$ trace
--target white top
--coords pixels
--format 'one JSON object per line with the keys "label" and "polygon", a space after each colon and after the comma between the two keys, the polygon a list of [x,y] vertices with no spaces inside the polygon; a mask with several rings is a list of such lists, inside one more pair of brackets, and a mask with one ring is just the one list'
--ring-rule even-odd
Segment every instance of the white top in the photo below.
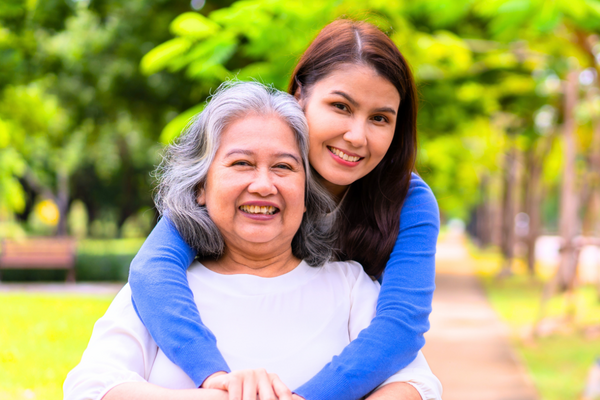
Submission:
{"label": "white top", "polygon": [[[332,262],[316,269],[303,262],[293,270],[279,277],[267,278],[244,274],[226,275],[213,272],[196,262],[188,270],[188,281],[204,323],[215,335],[219,349],[232,370],[262,368],[277,374],[290,389],[298,387],[312,377],[366,327],[374,316],[380,284],[371,280],[357,262]],[[130,289],[127,284],[116,297],[104,316],[96,322],[88,347],[80,363],[68,375],[64,385],[64,398],[69,400],[100,399],[112,388],[124,382],[145,381],[172,389],[187,389],[196,387],[190,378],[159,349],[133,308]],[[420,351],[415,361],[383,383],[402,381],[412,384],[419,392],[424,400],[441,400],[441,384],[431,371]]]}

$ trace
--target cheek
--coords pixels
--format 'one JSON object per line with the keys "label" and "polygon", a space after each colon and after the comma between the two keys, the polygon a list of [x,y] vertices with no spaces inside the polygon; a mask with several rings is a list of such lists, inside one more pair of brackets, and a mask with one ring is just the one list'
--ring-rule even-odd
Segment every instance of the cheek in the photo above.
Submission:
{"label": "cheek", "polygon": [[320,149],[317,145],[317,144],[312,142],[312,140],[309,140],[309,148],[308,157],[310,164],[314,167],[319,165],[320,159]]}
{"label": "cheek", "polygon": [[394,131],[390,132],[386,132],[385,134],[379,136],[378,139],[373,142],[372,153],[380,160],[384,157],[391,145],[393,138]]}
{"label": "cheek", "polygon": [[299,224],[305,211],[305,183],[304,179],[295,181],[293,184],[289,181],[289,186],[287,186],[286,196],[286,204],[294,218],[298,219],[298,224]]}
{"label": "cheek", "polygon": [[334,132],[326,126],[321,125],[316,128],[309,131],[309,150],[308,155],[309,161],[312,166],[317,168],[322,162],[326,161],[328,155],[327,153],[328,151],[326,145],[331,138],[336,136],[330,132]]}

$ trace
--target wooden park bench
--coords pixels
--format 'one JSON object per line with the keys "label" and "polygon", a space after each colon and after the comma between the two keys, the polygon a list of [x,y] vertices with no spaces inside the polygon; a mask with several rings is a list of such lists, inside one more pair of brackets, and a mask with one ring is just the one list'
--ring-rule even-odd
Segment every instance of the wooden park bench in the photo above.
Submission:
{"label": "wooden park bench", "polygon": [[63,237],[50,237],[46,238],[31,238],[20,240],[2,240],[0,256],[0,272],[4,269],[63,269],[68,270],[66,277],[66,282],[75,282],[75,270],[76,248],[74,239]]}

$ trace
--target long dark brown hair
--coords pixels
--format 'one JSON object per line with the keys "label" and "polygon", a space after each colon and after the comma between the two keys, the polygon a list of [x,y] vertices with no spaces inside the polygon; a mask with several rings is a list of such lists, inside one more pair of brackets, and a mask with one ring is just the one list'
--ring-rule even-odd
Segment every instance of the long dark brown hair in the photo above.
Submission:
{"label": "long dark brown hair", "polygon": [[415,82],[408,64],[392,40],[375,26],[366,22],[341,19],[333,22],[324,27],[301,57],[292,75],[288,89],[289,93],[305,95],[315,83],[332,73],[343,64],[367,65],[394,85],[400,94],[400,102],[393,140],[384,158],[370,173],[350,185],[349,190],[341,206],[338,230],[339,234],[338,250],[340,259],[355,260],[361,263],[368,274],[378,276],[382,273],[396,241],[399,231],[401,209],[409,189],[411,174],[415,168],[417,149],[416,121],[417,117],[417,94]]}

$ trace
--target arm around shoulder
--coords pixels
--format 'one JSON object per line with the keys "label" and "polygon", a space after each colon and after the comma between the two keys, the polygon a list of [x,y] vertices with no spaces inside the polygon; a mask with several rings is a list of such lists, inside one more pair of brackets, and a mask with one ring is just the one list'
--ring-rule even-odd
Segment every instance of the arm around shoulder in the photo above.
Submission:
{"label": "arm around shoulder", "polygon": [[206,378],[217,371],[229,371],[227,364],[217,348],[215,336],[203,324],[187,280],[186,270],[197,254],[186,242],[165,215],[157,224],[132,262],[129,277],[132,293],[132,301],[138,315],[164,353],[188,374],[198,387]]}
{"label": "arm around shoulder", "polygon": [[413,174],[408,195],[401,210],[399,233],[382,278],[382,286],[377,302],[377,313],[367,328],[311,380],[295,391],[309,400],[330,398],[343,399],[352,399],[359,398],[371,391],[379,384],[413,361],[425,342],[423,335],[429,328],[429,317],[435,283],[435,256],[437,239],[439,231],[439,210],[433,193],[421,178]]}

